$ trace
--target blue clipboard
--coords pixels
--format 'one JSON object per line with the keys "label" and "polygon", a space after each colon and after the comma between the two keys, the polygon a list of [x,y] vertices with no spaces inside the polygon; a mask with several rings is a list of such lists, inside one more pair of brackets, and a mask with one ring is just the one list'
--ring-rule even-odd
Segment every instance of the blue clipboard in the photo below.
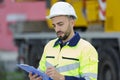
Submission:
{"label": "blue clipboard", "polygon": [[32,72],[33,75],[36,74],[39,76],[42,76],[43,80],[52,80],[52,79],[48,77],[45,73],[39,70],[32,66],[25,64],[17,64],[18,67],[25,71],[29,73],[30,72]]}

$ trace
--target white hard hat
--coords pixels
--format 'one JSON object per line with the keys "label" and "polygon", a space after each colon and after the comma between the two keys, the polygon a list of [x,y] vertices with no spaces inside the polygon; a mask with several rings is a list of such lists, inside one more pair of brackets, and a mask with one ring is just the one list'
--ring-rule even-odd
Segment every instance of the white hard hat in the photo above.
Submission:
{"label": "white hard hat", "polygon": [[58,2],[56,3],[51,7],[49,16],[47,16],[48,19],[52,19],[50,18],[61,15],[68,15],[73,16],[76,20],[77,16],[74,9],[71,4],[70,4],[66,2]]}

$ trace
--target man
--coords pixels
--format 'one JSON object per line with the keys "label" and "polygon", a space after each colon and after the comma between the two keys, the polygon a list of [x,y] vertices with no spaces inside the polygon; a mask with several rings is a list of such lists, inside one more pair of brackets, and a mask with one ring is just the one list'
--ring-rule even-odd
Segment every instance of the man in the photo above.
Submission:
{"label": "man", "polygon": [[[58,38],[52,40],[45,46],[44,50],[38,69],[39,69],[46,73],[51,79],[56,80],[97,80],[98,61],[98,55],[94,47],[88,42],[82,39],[78,33],[73,31],[75,30],[72,28],[74,27],[77,16],[75,12],[73,7],[68,3],[64,2],[56,2],[52,7],[50,11],[50,15],[46,17],[52,20],[52,24],[56,33]],[[36,75],[32,75],[30,72],[29,75],[30,80],[42,80],[42,77],[37,77],[37,73]]]}

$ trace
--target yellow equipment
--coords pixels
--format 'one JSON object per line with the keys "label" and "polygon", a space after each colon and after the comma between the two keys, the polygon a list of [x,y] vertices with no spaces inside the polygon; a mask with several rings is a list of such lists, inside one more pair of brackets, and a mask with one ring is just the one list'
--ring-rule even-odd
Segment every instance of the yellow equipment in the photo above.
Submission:
{"label": "yellow equipment", "polygon": [[[90,24],[103,24],[100,22],[102,22],[99,17],[99,1],[97,0],[63,0],[67,2],[68,2],[73,5],[74,8],[78,17],[78,19],[76,21],[75,27],[80,28],[88,28]],[[120,30],[120,22],[119,24],[120,18],[120,9],[119,11],[120,4],[119,6],[120,0],[106,0],[106,12],[105,10],[106,14],[105,13],[106,20],[105,18],[103,25],[104,23],[104,28],[105,32],[115,32],[115,31],[119,32]],[[52,5],[56,2],[60,0],[46,0],[49,1],[47,5]],[[50,20],[47,20],[47,21],[49,28],[53,29],[52,28],[52,26]],[[48,16],[49,10],[51,6],[47,7],[47,12],[46,16],[47,14]]]}
{"label": "yellow equipment", "polygon": [[120,3],[119,5],[120,1],[120,0],[107,0],[106,4],[107,2],[106,12],[106,16],[105,27],[105,31],[108,32],[120,32],[120,8],[119,10],[120,6]]}

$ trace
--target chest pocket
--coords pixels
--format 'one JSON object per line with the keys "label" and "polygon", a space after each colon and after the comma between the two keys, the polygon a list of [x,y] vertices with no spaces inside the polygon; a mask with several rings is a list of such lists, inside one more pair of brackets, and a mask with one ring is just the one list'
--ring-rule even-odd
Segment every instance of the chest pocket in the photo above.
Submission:
{"label": "chest pocket", "polygon": [[46,56],[47,59],[54,59],[56,57],[52,56]]}
{"label": "chest pocket", "polygon": [[46,56],[46,64],[47,68],[49,66],[54,66],[55,62],[55,56]]}
{"label": "chest pocket", "polygon": [[75,58],[63,57],[61,58],[63,59],[73,61],[79,61],[79,59]]}
{"label": "chest pocket", "polygon": [[79,63],[80,65],[79,60],[78,58],[75,58],[67,56],[62,56],[62,62],[63,66],[65,63],[66,65]]}

